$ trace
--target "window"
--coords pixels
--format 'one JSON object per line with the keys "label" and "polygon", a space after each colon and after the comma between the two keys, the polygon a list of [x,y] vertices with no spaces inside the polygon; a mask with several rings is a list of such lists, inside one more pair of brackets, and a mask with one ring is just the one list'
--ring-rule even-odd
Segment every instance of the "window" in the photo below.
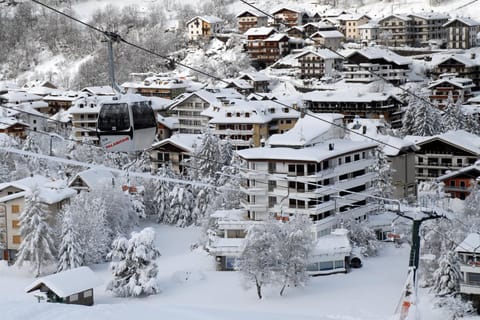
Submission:
{"label": "window", "polygon": [[93,295],[93,291],[94,290],[90,289],[88,290],[87,290],[83,292],[83,296],[84,298],[91,297]]}
{"label": "window", "polygon": [[351,161],[351,156],[346,156],[345,161],[346,163],[350,163]]}
{"label": "window", "polygon": [[18,205],[12,205],[11,208],[12,213],[19,213],[20,211],[20,206]]}
{"label": "window", "polygon": [[354,161],[359,161],[360,159],[360,155],[359,154],[355,154],[354,157]]}
{"label": "window", "polygon": [[277,202],[277,198],[274,196],[269,196],[268,200],[269,202],[269,208],[273,208],[276,204]]}
{"label": "window", "polygon": [[18,220],[12,220],[12,228],[14,229],[18,229],[20,226],[20,224]]}
{"label": "window", "polygon": [[21,236],[19,235],[14,235],[13,238],[13,244],[20,244],[21,242]]}
{"label": "window", "polygon": [[268,191],[270,192],[274,190],[277,186],[277,185],[276,181],[273,181],[269,180],[268,183]]}
{"label": "window", "polygon": [[226,257],[225,260],[225,266],[226,270],[234,270],[235,265],[236,261],[236,258],[234,257]]}
{"label": "window", "polygon": [[78,301],[78,294],[73,294],[69,297],[69,301],[71,302]]}

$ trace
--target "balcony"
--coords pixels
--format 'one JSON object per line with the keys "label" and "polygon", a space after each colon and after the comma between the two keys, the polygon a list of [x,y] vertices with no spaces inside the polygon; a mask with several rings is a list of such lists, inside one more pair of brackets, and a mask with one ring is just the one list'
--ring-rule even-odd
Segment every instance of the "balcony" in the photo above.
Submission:
{"label": "balcony", "polygon": [[480,282],[474,282],[470,281],[469,283],[460,283],[460,292],[466,294],[471,294],[480,295]]}

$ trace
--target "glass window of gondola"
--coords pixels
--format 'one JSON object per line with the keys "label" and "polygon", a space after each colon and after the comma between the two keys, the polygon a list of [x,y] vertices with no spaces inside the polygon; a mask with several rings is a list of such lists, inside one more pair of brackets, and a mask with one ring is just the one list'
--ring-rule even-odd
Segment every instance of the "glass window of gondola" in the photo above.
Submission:
{"label": "glass window of gondola", "polygon": [[155,128],[156,124],[155,117],[152,109],[146,102],[142,101],[143,102],[136,102],[132,104],[132,110],[134,125],[134,129]]}
{"label": "glass window of gondola", "polygon": [[128,130],[130,127],[130,119],[129,114],[128,105],[124,103],[118,104],[103,104],[99,114],[98,125],[98,129],[104,131],[115,131]]}

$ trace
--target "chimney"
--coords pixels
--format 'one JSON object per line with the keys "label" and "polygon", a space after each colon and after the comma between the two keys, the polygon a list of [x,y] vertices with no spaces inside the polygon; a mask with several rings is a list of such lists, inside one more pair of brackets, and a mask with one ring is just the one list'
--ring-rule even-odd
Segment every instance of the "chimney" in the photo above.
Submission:
{"label": "chimney", "polygon": [[330,151],[334,150],[334,143],[329,143],[329,149]]}

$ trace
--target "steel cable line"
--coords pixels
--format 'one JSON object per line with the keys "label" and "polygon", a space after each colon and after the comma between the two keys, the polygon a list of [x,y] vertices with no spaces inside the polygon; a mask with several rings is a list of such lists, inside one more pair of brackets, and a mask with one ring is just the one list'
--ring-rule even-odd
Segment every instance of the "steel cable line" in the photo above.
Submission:
{"label": "steel cable line", "polygon": [[[108,31],[104,31],[89,24],[79,20],[69,15],[51,7],[37,0],[30,0],[64,16],[90,28],[105,35],[105,36],[113,39],[118,42],[122,42],[126,44],[134,47],[142,51],[169,61],[171,62],[173,60],[173,62],[181,66],[204,75],[211,78],[224,83],[228,83],[228,82],[216,76],[203,71],[183,63],[175,61],[167,56],[162,55],[152,50],[148,49],[124,39],[119,35]],[[321,121],[340,128],[381,144],[401,151],[402,149],[397,146],[389,144],[383,141],[358,132],[341,125],[322,118],[315,114],[307,111],[305,111],[305,115],[307,115]],[[282,106],[289,109],[298,111],[291,106],[276,100],[271,100],[272,102]],[[253,93],[259,97],[262,97],[259,93]]]}

